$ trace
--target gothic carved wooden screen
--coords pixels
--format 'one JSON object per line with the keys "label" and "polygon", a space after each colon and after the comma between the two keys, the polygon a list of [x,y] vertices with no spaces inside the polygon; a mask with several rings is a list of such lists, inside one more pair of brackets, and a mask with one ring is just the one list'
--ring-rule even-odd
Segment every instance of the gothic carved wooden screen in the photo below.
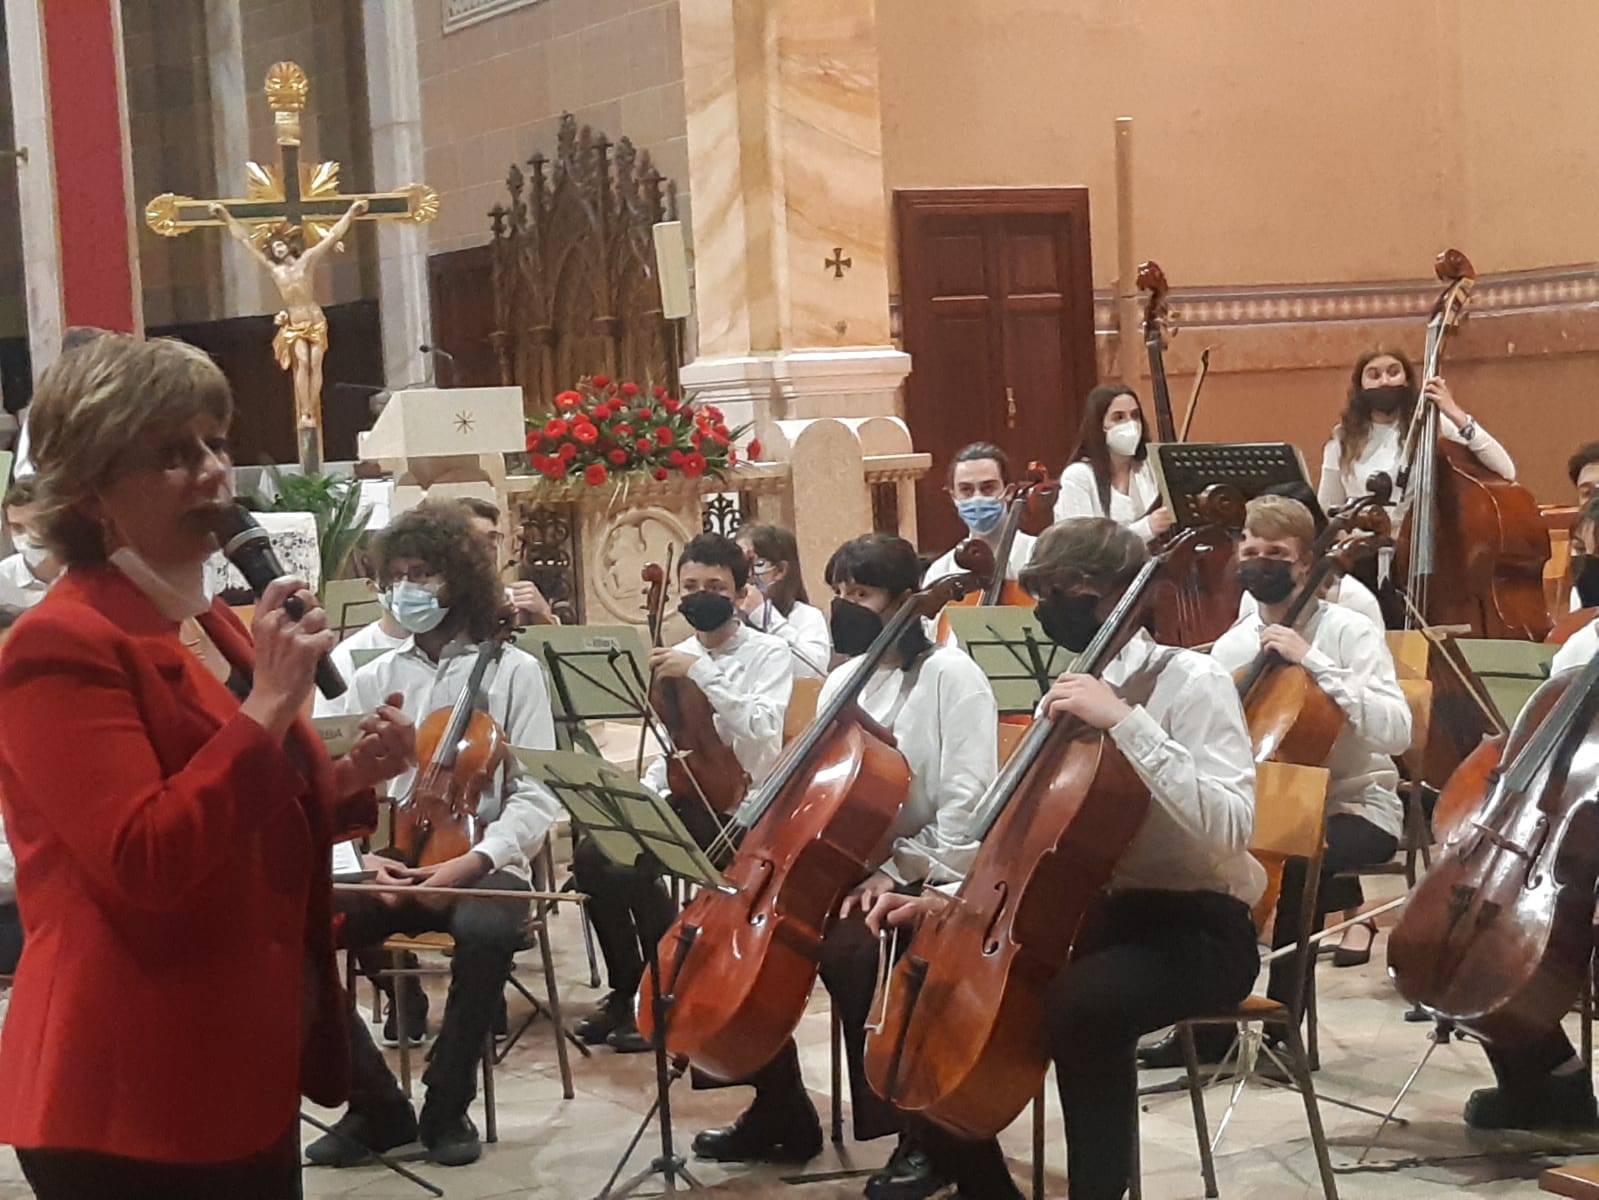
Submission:
{"label": "gothic carved wooden screen", "polygon": [[655,270],[652,225],[676,218],[676,189],[625,136],[614,144],[567,114],[561,121],[554,160],[536,153],[523,168],[513,164],[507,180],[510,203],[492,209],[492,281],[495,327],[491,335],[503,384],[522,386],[529,413],[548,410],[555,394],[593,372],[677,389],[679,352],[674,326],[663,318]]}

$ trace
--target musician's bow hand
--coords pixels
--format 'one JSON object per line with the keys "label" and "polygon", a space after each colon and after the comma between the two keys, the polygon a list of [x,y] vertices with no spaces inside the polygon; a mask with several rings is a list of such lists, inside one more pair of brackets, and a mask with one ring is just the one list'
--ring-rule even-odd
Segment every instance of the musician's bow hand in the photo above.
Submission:
{"label": "musician's bow hand", "polygon": [[695,656],[683,651],[663,647],[654,649],[650,652],[649,661],[650,670],[655,676],[663,678],[685,678],[697,660]]}
{"label": "musician's bow hand", "polygon": [[879,936],[888,928],[908,927],[914,929],[927,920],[935,917],[947,908],[951,901],[949,896],[935,890],[928,890],[919,895],[892,893],[880,896],[866,914],[865,922],[870,932]]}
{"label": "musician's bow hand", "polygon": [[[388,887],[408,887],[413,883],[407,868],[389,857],[369,853],[362,856],[363,868],[374,873],[374,877],[369,883]],[[386,892],[378,894],[378,898],[382,903],[392,906],[398,902],[399,897],[398,893]]]}
{"label": "musician's bow hand", "polygon": [[352,795],[400,775],[416,761],[415,726],[402,710],[404,696],[394,692],[370,715],[363,719],[359,727],[362,736],[354,743],[349,752],[334,764],[340,795]]}
{"label": "musician's bow hand", "polygon": [[[470,888],[488,874],[493,865],[486,855],[478,851],[470,851],[437,864],[405,869],[411,882],[432,888]],[[418,902],[440,907],[451,903],[446,897],[420,896]]]}
{"label": "musician's bow hand", "polygon": [[1045,713],[1051,716],[1072,715],[1093,728],[1108,730],[1130,715],[1132,708],[1121,699],[1109,685],[1097,677],[1083,674],[1066,673],[1059,676],[1046,694],[1043,703]]}
{"label": "musician's bow hand", "polygon": [[752,617],[762,609],[766,602],[766,596],[760,589],[752,583],[739,593],[735,600],[735,605],[744,616]]}
{"label": "musician's bow hand", "polygon": [[1151,532],[1157,536],[1165,534],[1174,524],[1174,517],[1169,507],[1163,505],[1152,512],[1148,518]]}
{"label": "musician's bow hand", "polygon": [[882,871],[878,871],[847,894],[840,905],[839,916],[841,920],[848,917],[852,911],[857,910],[864,914],[870,911],[883,896],[893,893],[896,883],[889,875]]}
{"label": "musician's bow hand", "polygon": [[1261,633],[1260,643],[1263,650],[1274,652],[1285,661],[1296,664],[1302,664],[1311,650],[1311,646],[1301,634],[1291,628],[1281,625],[1271,625],[1264,628]]}
{"label": "musician's bow hand", "polygon": [[1429,398],[1436,404],[1437,408],[1455,424],[1457,428],[1463,428],[1471,423],[1471,418],[1461,407],[1455,399],[1445,380],[1440,376],[1434,376],[1427,380],[1422,390],[1424,396]]}

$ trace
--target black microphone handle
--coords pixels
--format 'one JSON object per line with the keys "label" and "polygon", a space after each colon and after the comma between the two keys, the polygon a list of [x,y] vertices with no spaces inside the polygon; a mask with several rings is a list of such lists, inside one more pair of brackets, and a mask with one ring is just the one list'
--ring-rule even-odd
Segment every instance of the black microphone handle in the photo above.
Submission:
{"label": "black microphone handle", "polygon": [[[247,536],[240,545],[230,547],[229,557],[259,597],[274,580],[285,573],[263,530],[253,536]],[[314,678],[318,690],[325,698],[334,699],[348,691],[347,683],[327,656],[323,654],[317,661]],[[292,595],[285,600],[283,608],[292,620],[299,621],[305,614],[304,604]]]}

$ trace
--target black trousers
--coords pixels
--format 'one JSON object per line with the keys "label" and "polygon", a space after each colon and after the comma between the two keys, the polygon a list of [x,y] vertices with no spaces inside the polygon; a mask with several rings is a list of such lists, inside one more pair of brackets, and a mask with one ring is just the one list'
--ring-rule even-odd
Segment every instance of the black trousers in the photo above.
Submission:
{"label": "black trousers", "polygon": [[1557,1025],[1544,1035],[1525,1043],[1513,1044],[1483,1042],[1483,1047],[1495,1074],[1497,1085],[1510,1095],[1525,1095],[1536,1090],[1555,1068],[1572,1059],[1576,1053],[1561,1027]]}
{"label": "black trousers", "polygon": [[[470,899],[465,888],[462,898],[437,909],[409,899],[390,905],[375,897],[340,897],[339,908],[345,915],[344,940],[351,947],[369,947],[394,934],[449,933],[455,944],[448,995],[441,1028],[423,1079],[428,1090],[420,1120],[425,1132],[464,1114],[476,1091],[477,1066],[530,911],[525,903],[501,899]],[[405,1101],[365,1022],[357,1016],[353,996],[350,1011],[352,1067],[351,1111],[370,1113]],[[482,888],[527,890],[529,883],[508,872],[493,871],[475,885]]]}
{"label": "black trousers", "polygon": [[[589,837],[582,837],[574,848],[572,873],[576,889],[589,897],[585,910],[605,964],[610,990],[620,998],[637,995],[644,972],[641,944],[659,942],[676,916],[676,905],[660,881],[637,866],[610,861]],[[708,847],[720,831],[720,825],[699,801],[672,800],[672,806],[701,847]]]}
{"label": "black trousers", "polygon": [[13,904],[0,905],[0,974],[12,974],[16,969],[23,947],[23,932],[17,906]]}
{"label": "black trousers", "polygon": [[[1312,929],[1319,929],[1327,913],[1358,906],[1363,897],[1357,880],[1332,880],[1337,874],[1390,861],[1398,847],[1397,838],[1361,817],[1345,812],[1328,816],[1316,918]],[[1307,864],[1306,859],[1291,859],[1285,864],[1274,924],[1273,949],[1291,944],[1298,939],[1302,915],[1302,902]],[[1272,962],[1267,995],[1285,1005],[1293,1000],[1297,971],[1307,974],[1314,969],[1316,955],[1290,955]]]}
{"label": "black trousers", "polygon": [[249,1158],[221,1164],[168,1164],[78,1150],[18,1149],[15,1153],[37,1200],[222,1200],[300,1200],[302,1195],[298,1119],[270,1148]]}

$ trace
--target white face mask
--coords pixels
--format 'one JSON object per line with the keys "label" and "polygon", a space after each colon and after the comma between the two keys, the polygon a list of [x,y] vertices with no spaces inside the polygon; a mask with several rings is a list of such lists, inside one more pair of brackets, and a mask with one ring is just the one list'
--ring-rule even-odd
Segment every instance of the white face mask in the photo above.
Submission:
{"label": "white face mask", "polygon": [[449,614],[449,607],[440,605],[438,597],[439,585],[416,584],[402,580],[394,584],[390,589],[387,607],[394,619],[411,634],[425,634],[437,628]]}
{"label": "white face mask", "polygon": [[31,570],[37,572],[51,555],[50,548],[29,535],[23,534],[14,538],[14,543],[25,563]]}
{"label": "white face mask", "polygon": [[1112,454],[1125,458],[1130,458],[1136,453],[1142,436],[1142,426],[1137,420],[1126,420],[1112,426],[1105,434],[1107,447]]}

